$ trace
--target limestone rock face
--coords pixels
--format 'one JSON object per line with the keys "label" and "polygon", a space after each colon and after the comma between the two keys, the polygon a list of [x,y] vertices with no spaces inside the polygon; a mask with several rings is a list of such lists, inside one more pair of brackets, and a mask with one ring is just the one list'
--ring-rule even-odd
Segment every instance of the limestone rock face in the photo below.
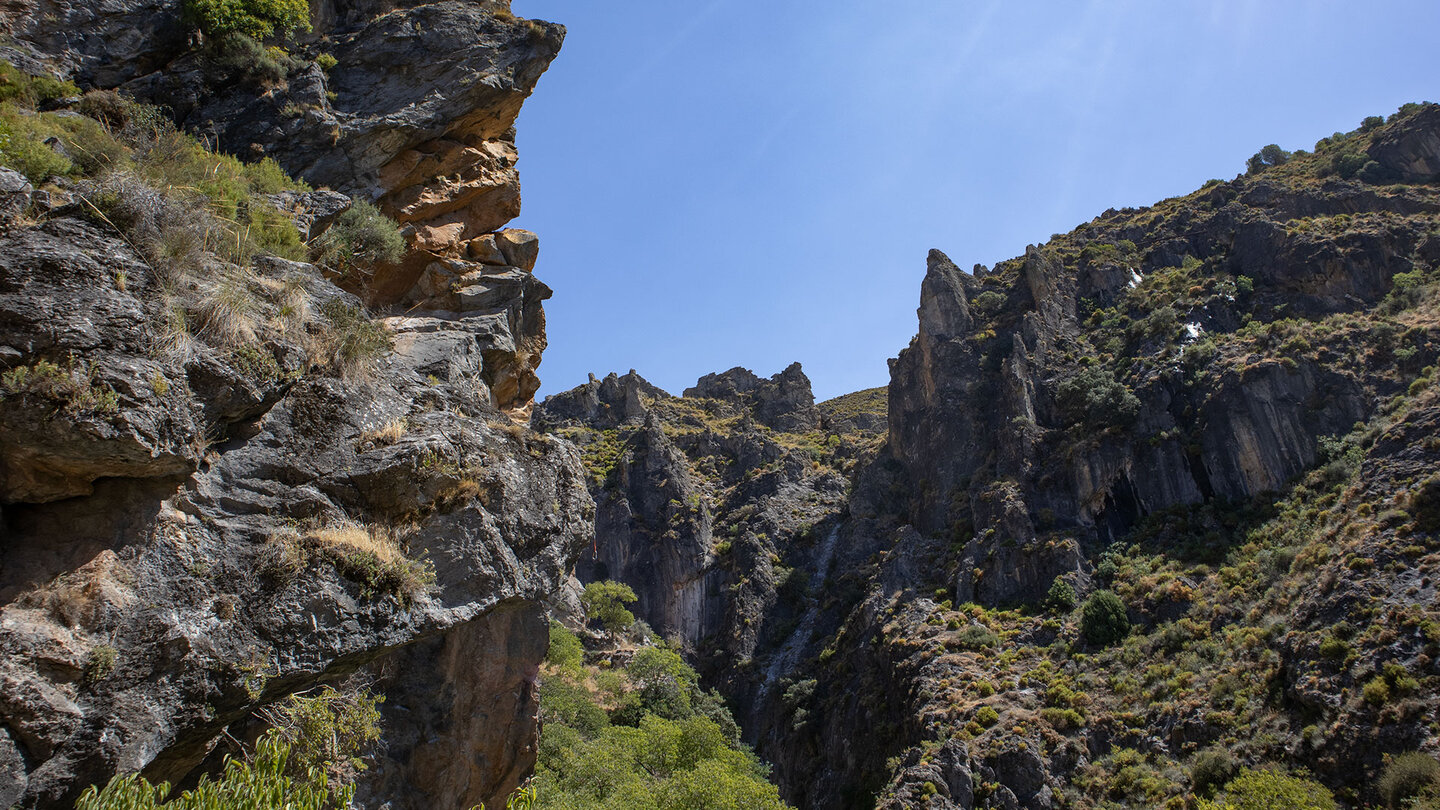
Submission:
{"label": "limestone rock face", "polygon": [[[305,345],[264,342],[269,364],[200,346],[186,358],[160,351],[165,301],[148,266],[119,239],[81,220],[60,218],[0,235],[0,335],[8,365],[0,439],[4,545],[0,568],[0,715],[7,733],[0,745],[9,799],[27,807],[69,807],[80,790],[119,771],[141,770],[154,780],[181,781],[207,764],[223,732],[274,700],[366,669],[395,700],[385,706],[388,747],[366,785],[373,807],[402,795],[416,807],[470,806],[504,797],[533,762],[537,712],[534,678],[547,641],[541,606],[558,589],[592,534],[593,504],[574,448],[514,426],[469,379],[483,364],[453,346],[402,340],[369,377],[346,380],[311,373]],[[312,526],[406,527],[400,537],[406,555],[434,567],[434,584],[403,601],[350,578],[305,534]],[[345,296],[307,266],[279,263],[275,272],[308,270],[314,297]],[[460,370],[443,380],[432,376],[444,356]]]}
{"label": "limestone rock face", "polygon": [[7,0],[0,4],[0,24],[19,41],[33,45],[52,70],[74,76],[80,81],[110,87],[160,68],[188,47],[191,31],[181,18],[181,0]]}
{"label": "limestone rock face", "polygon": [[1368,150],[1369,156],[1394,173],[1404,182],[1429,182],[1440,176],[1440,110],[1432,107],[1422,112],[1377,140]]}
{"label": "limestone rock face", "polygon": [[[431,310],[437,323],[452,323],[449,313],[505,322],[505,331],[463,326],[456,342],[481,333],[496,336],[476,349],[485,357],[493,402],[518,418],[526,418],[539,381],[535,374],[545,347],[542,302],[551,292],[530,276],[539,255],[536,235],[503,228],[521,211],[514,124],[522,105],[560,49],[565,33],[561,25],[514,18],[504,1],[327,0],[313,4],[315,31],[301,37],[285,79],[260,82],[242,72],[181,20],[179,0],[109,0],[105,3],[38,4],[14,0],[0,9],[15,24],[16,54],[90,87],[115,88],[172,110],[180,125],[244,160],[272,157],[291,173],[324,190],[293,199],[281,194],[274,204],[294,214],[306,238],[317,236],[348,207],[345,196],[373,202],[402,225],[409,249],[398,263],[341,283],[373,306],[394,306],[413,316]],[[328,72],[312,61],[323,53],[338,60]]]}
{"label": "limestone rock face", "polygon": [[[236,341],[171,330],[175,291],[122,237],[84,218],[63,192],[36,192],[11,172],[0,173],[0,637],[0,801],[28,808],[69,808],[83,788],[125,771],[178,784],[217,767],[232,738],[244,738],[257,710],[297,692],[359,678],[385,694],[383,747],[360,787],[357,807],[496,807],[534,766],[538,725],[536,675],[549,638],[543,608],[563,587],[581,549],[593,545],[594,507],[579,454],[567,443],[525,429],[545,341],[545,285],[532,275],[539,255],[536,235],[503,227],[520,209],[513,120],[564,38],[562,27],[512,18],[505,1],[316,0],[314,34],[301,37],[284,81],[263,84],[228,67],[179,19],[179,0],[110,0],[94,3],[8,1],[0,9],[16,38],[6,54],[92,87],[117,88],[172,109],[181,125],[247,161],[269,156],[322,189],[270,198],[311,240],[332,226],[357,199],[373,201],[403,224],[410,247],[404,260],[367,278],[326,279],[310,264],[262,257],[243,279],[266,313],[280,288],[304,294],[314,312],[327,304],[378,308],[393,346],[365,372],[327,372],[330,322],[319,317],[297,328],[240,324]],[[413,564],[409,586],[378,586],[322,533],[339,528],[390,543]],[[328,74],[313,61],[322,52],[339,60]],[[217,263],[203,280],[234,271]]]}

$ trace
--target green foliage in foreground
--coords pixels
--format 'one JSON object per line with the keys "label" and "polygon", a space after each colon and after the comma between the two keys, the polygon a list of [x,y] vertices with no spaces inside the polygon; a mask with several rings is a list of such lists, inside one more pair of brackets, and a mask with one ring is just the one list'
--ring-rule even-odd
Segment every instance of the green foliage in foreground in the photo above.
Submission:
{"label": "green foliage in foreground", "polygon": [[324,772],[314,768],[297,778],[287,775],[293,747],[275,730],[260,740],[250,761],[231,759],[227,761],[223,776],[216,781],[204,777],[195,789],[167,801],[170,790],[168,783],[153,785],[137,774],[116,776],[102,789],[91,786],[76,803],[76,810],[150,810],[155,807],[170,810],[268,810],[273,807],[288,810],[319,810],[348,807],[354,791],[353,786],[333,788]]}
{"label": "green foliage in foreground", "polygon": [[325,686],[313,697],[292,696],[282,703],[261,713],[274,727],[259,740],[252,755],[245,758],[227,758],[221,778],[203,777],[197,787],[171,800],[169,783],[154,785],[138,774],[117,775],[102,789],[91,785],[76,803],[76,810],[257,810],[324,810],[349,807],[354,791],[353,780],[365,767],[357,755],[379,737],[378,698],[365,690],[340,692]]}
{"label": "green foliage in foreground", "polygon": [[767,780],[768,767],[737,742],[738,729],[716,694],[700,690],[695,672],[671,649],[648,647],[638,650],[625,670],[601,670],[578,663],[579,640],[561,626],[552,625],[551,669],[542,676],[541,708],[544,721],[536,780],[538,810],[786,810],[776,787]]}
{"label": "green foliage in foreground", "polygon": [[1247,769],[1229,783],[1215,801],[1200,800],[1196,810],[1336,810],[1337,806],[1329,790],[1317,782],[1277,771],[1258,769]]}
{"label": "green foliage in foreground", "polygon": [[784,808],[776,787],[766,780],[766,769],[751,753],[732,747],[717,724],[707,718],[697,716],[674,722],[650,715],[642,720],[639,727],[609,726],[589,740],[565,725],[547,727],[541,741],[538,807],[548,810],[574,810],[604,808],[631,810],[759,810]]}

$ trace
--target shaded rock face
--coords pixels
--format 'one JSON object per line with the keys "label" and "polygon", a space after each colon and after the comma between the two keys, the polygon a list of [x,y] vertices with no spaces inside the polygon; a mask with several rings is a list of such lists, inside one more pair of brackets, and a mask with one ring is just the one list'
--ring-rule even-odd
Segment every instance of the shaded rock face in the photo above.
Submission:
{"label": "shaded rock face", "polygon": [[[992,605],[1038,600],[1057,575],[1083,576],[1080,547],[1114,540],[1149,513],[1215,498],[1243,499],[1277,489],[1316,462],[1319,437],[1341,435],[1372,413],[1378,398],[1365,363],[1337,363],[1316,356],[1268,357],[1229,367],[1202,387],[1175,371],[1136,375],[1125,384],[1139,400],[1122,425],[1079,420],[1062,399],[1068,381],[1081,379],[1073,364],[1084,311],[1115,300],[1134,283],[1187,257],[1255,281],[1254,306],[1283,306],[1316,313],[1352,311],[1374,305],[1388,290],[1388,278],[1422,263],[1430,242],[1423,224],[1436,208],[1431,195],[1400,186],[1382,196],[1355,183],[1320,191],[1284,189],[1262,178],[1231,188],[1217,187],[1203,224],[1178,216],[1191,227],[1183,239],[1165,232],[1148,234],[1151,253],[1121,273],[1062,259],[1054,250],[1031,248],[1004,277],[962,275],[943,254],[932,252],[921,294],[918,335],[891,365],[889,450],[918,492],[907,512],[920,531],[967,540],[957,597]],[[1367,210],[1416,212],[1406,217],[1382,214],[1375,227],[1330,234],[1290,236],[1277,222],[1302,212],[1352,216]],[[1236,328],[1235,303],[1222,300],[1176,317],[1191,324],[1181,342]],[[988,316],[977,322],[973,310],[983,296]],[[1139,234],[1120,229],[1111,238]],[[1104,231],[1104,218],[1089,230]]]}
{"label": "shaded rock face", "polygon": [[[747,734],[770,762],[785,798],[800,807],[1056,807],[1114,800],[1118,793],[1086,792],[1082,780],[1122,749],[1162,763],[1184,762],[1207,745],[1237,746],[1229,731],[1213,726],[1214,679],[1187,701],[1139,710],[1103,685],[1127,676],[1134,659],[1113,655],[1106,671],[1065,650],[1107,655],[1077,633],[1076,616],[1041,606],[1057,577],[1083,596],[1110,587],[1126,598],[1141,664],[1175,660],[1165,635],[1194,621],[1201,638],[1241,630],[1279,634],[1253,658],[1278,661],[1253,727],[1274,723],[1276,739],[1245,750],[1253,758],[1303,766],[1358,805],[1372,792],[1386,753],[1433,747],[1434,680],[1412,693],[1409,713],[1366,704],[1354,691],[1386,666],[1434,674],[1434,640],[1396,627],[1396,616],[1432,617],[1436,519],[1413,519],[1415,504],[1440,503],[1440,483],[1432,483],[1436,395],[1429,371],[1440,344],[1433,293],[1402,295],[1395,277],[1435,279],[1437,202],[1427,163],[1437,107],[1393,119],[1374,135],[1367,154],[1409,185],[1344,182],[1329,174],[1264,172],[1142,210],[1113,211],[991,270],[962,273],[942,252],[931,252],[921,287],[917,336],[891,365],[887,443],[854,471],[814,631],[797,652],[761,646],[749,680],[777,679],[750,713]],[[1231,510],[1266,510],[1283,498],[1318,499],[1329,517],[1319,529],[1292,508],[1264,525],[1269,549],[1247,564],[1273,571],[1241,600],[1215,570],[1240,561],[1256,538]],[[1116,548],[1151,566],[1171,555],[1203,565],[1172,564],[1164,589],[1109,573],[1102,562]],[[1089,686],[1090,702],[1048,724],[1060,704],[1030,672],[1037,663],[1065,671],[1063,683]],[[1332,628],[1368,622],[1345,665],[1327,662],[1317,648]],[[1330,731],[1312,745],[1292,730],[1316,722]],[[973,721],[982,705],[1001,710],[991,730]],[[1297,541],[1321,562],[1290,565]],[[983,645],[991,627],[1008,631],[993,652]],[[1375,519],[1394,503],[1407,512]]]}
{"label": "shaded rock face", "polygon": [[[800,569],[814,570],[825,551],[824,538],[847,494],[843,472],[874,435],[854,428],[854,421],[871,423],[863,414],[835,424],[815,404],[808,380],[797,363],[766,381],[743,369],[707,376],[677,399],[635,374],[611,375],[548,398],[536,412],[536,425],[579,444],[591,464],[592,492],[597,502],[595,547],[582,554],[576,573],[582,582],[611,579],[627,582],[640,598],[634,611],[664,637],[674,637],[699,655],[699,670],[745,713],[765,685],[753,678],[762,651],[777,648],[800,631],[810,582]],[[610,442],[616,443],[613,467],[598,467]]]}
{"label": "shaded rock face", "polygon": [[[61,218],[0,237],[0,320],[9,368],[36,368],[43,359],[85,367],[66,388],[6,388],[0,431],[4,544],[0,567],[0,704],[8,800],[26,807],[67,807],[84,786],[139,769],[155,780],[183,781],[211,757],[219,735],[267,702],[365,670],[395,699],[384,707],[387,748],[367,787],[375,805],[404,795],[417,806],[470,806],[502,799],[534,761],[535,671],[547,645],[542,605],[559,587],[592,534],[593,507],[576,452],[564,443],[517,428],[466,380],[433,382],[402,353],[389,354],[370,378],[348,381],[301,373],[310,365],[304,344],[266,343],[275,365],[247,363],[203,346],[185,360],[156,351],[164,304],[148,267],[119,239],[81,220]],[[435,583],[407,604],[345,577],[320,548],[304,538],[304,526],[399,526],[406,555],[434,566]],[[308,269],[315,296],[344,296]],[[376,439],[378,428],[396,424],[399,433]],[[111,391],[109,405],[83,397]]]}
{"label": "shaded rock face", "polygon": [[89,0],[7,0],[0,4],[0,21],[16,39],[34,46],[43,60],[54,70],[99,86],[110,87],[161,68],[189,46],[192,30],[180,19],[181,0],[106,0],[100,3]]}

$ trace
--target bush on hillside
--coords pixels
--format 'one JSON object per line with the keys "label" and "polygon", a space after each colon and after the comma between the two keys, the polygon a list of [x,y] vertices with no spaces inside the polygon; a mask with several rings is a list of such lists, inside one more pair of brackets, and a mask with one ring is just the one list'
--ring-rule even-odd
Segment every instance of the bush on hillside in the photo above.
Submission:
{"label": "bush on hillside", "polygon": [[1108,371],[1098,366],[1085,369],[1059,384],[1056,393],[1057,403],[1063,415],[1071,424],[1084,423],[1095,428],[1129,425],[1138,417],[1141,405],[1135,394]]}
{"label": "bush on hillside", "polygon": [[1435,758],[1420,752],[1409,752],[1394,757],[1386,767],[1377,786],[1379,794],[1389,807],[1398,808],[1406,806],[1407,802],[1427,791],[1440,791],[1440,763]]}
{"label": "bush on hillside", "polygon": [[1130,626],[1125,605],[1113,591],[1102,590],[1094,593],[1085,602],[1082,609],[1081,632],[1090,643],[1103,646],[1120,640],[1129,632]]}
{"label": "bush on hillside", "polygon": [[1073,587],[1061,577],[1057,576],[1050,587],[1046,600],[1046,605],[1056,612],[1067,613],[1075,608],[1078,603],[1078,597]]}
{"label": "bush on hillside", "polygon": [[337,221],[316,240],[313,246],[314,260],[341,272],[351,268],[366,270],[379,263],[396,263],[403,257],[406,245],[398,225],[379,211],[374,205],[364,201],[357,201]]}
{"label": "bush on hillside", "polygon": [[311,31],[309,0],[185,0],[183,8],[186,18],[198,26],[207,37],[220,37],[238,33],[261,41],[276,34],[287,35],[295,31]]}
{"label": "bush on hillside", "polygon": [[1194,793],[1203,797],[1212,796],[1215,791],[1234,777],[1240,765],[1230,752],[1222,748],[1209,748],[1197,753],[1191,768],[1191,782]]}
{"label": "bush on hillside", "polygon": [[1284,165],[1291,157],[1291,153],[1273,143],[1264,147],[1247,161],[1247,174],[1255,174],[1275,166]]}

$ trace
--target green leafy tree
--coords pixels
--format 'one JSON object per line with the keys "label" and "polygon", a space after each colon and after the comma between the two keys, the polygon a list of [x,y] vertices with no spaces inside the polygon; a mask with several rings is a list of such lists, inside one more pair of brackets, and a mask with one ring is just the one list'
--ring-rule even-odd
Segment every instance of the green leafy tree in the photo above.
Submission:
{"label": "green leafy tree", "polygon": [[1256,174],[1266,169],[1286,163],[1292,154],[1273,143],[1264,147],[1247,161],[1247,173]]}
{"label": "green leafy tree", "polygon": [[207,37],[215,38],[238,34],[259,40],[269,38],[277,33],[285,35],[297,30],[311,31],[309,0],[185,0],[184,11],[187,18],[197,25]]}
{"label": "green leafy tree", "polygon": [[1081,631],[1087,640],[1093,644],[1106,645],[1119,641],[1129,632],[1130,626],[1125,605],[1113,591],[1102,590],[1094,593],[1086,600],[1082,608]]}
{"label": "green leafy tree", "polygon": [[622,583],[608,581],[589,583],[582,593],[581,602],[588,619],[600,622],[607,632],[614,634],[630,627],[635,622],[635,616],[625,606],[637,602],[637,596],[629,586]]}

